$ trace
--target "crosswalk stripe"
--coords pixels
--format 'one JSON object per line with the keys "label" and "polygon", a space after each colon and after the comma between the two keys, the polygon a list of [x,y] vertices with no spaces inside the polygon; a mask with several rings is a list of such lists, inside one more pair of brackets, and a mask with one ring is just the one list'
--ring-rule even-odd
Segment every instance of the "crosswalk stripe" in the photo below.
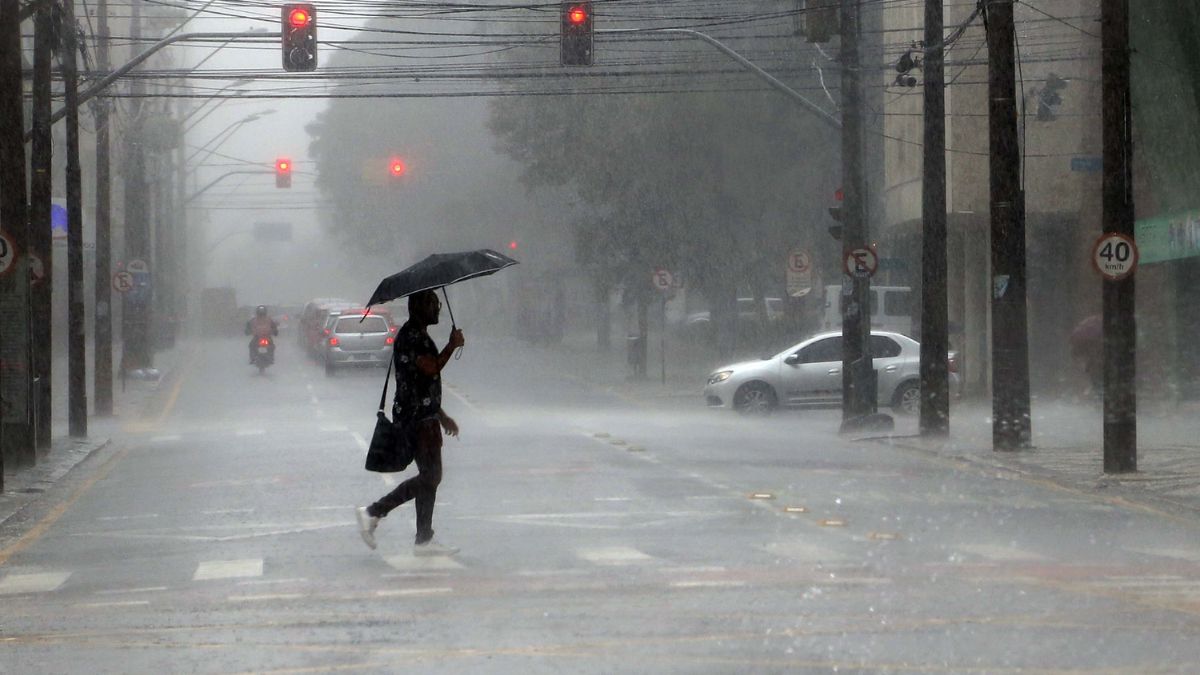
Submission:
{"label": "crosswalk stripe", "polygon": [[1045,556],[1011,547],[987,544],[968,544],[954,546],[958,550],[991,560],[1004,561],[1039,561],[1046,560]]}
{"label": "crosswalk stripe", "polygon": [[420,570],[437,570],[460,569],[464,566],[448,556],[427,556],[400,555],[386,557],[385,562],[394,569],[403,571]]}
{"label": "crosswalk stripe", "polygon": [[580,549],[576,552],[579,557],[595,564],[606,565],[625,565],[652,561],[654,558],[634,548],[618,546],[613,547],[591,548]]}
{"label": "crosswalk stripe", "polygon": [[382,597],[410,596],[449,593],[454,590],[449,587],[431,587],[427,588],[393,589],[376,591],[376,596]]}
{"label": "crosswalk stripe", "polygon": [[47,592],[56,590],[71,576],[71,572],[38,572],[40,573],[10,574],[0,580],[0,595],[7,595],[27,593]]}
{"label": "crosswalk stripe", "polygon": [[256,577],[263,576],[263,561],[260,557],[255,559],[225,560],[204,561],[199,563],[192,580],[207,580],[237,578]]}

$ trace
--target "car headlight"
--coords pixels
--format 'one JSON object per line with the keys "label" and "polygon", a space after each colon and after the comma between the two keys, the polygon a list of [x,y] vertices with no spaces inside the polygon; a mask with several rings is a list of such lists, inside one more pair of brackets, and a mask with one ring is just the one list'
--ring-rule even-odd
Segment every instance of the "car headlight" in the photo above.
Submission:
{"label": "car headlight", "polygon": [[725,370],[711,374],[706,382],[710,385],[719,383],[728,379],[732,376],[733,372],[732,370]]}

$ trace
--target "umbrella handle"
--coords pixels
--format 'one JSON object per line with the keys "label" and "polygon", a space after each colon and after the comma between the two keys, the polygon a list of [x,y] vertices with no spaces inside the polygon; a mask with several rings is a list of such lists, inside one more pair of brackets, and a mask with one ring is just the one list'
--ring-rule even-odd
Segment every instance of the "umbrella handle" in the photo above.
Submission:
{"label": "umbrella handle", "polygon": [[[445,303],[446,308],[450,316],[452,324],[452,331],[457,329],[452,309],[444,285],[441,289]],[[456,360],[460,359],[464,348],[460,346],[455,352],[454,357]]]}

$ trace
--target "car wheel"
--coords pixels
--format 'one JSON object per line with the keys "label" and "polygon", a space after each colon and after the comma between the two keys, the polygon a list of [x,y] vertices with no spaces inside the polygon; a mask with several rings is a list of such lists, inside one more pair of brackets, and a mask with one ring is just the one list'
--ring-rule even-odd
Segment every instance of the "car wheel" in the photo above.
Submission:
{"label": "car wheel", "polygon": [[908,381],[900,385],[897,389],[893,397],[892,407],[894,411],[907,415],[915,415],[919,413],[920,407],[920,393],[919,384],[915,381]]}
{"label": "car wheel", "polygon": [[777,404],[777,398],[773,389],[767,384],[763,382],[751,382],[741,386],[736,392],[733,399],[733,408],[744,415],[765,415],[773,411]]}

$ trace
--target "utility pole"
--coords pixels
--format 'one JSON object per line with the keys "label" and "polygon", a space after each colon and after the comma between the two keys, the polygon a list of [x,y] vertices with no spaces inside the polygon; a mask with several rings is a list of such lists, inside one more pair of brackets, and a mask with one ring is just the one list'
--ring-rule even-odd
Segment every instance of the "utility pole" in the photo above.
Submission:
{"label": "utility pole", "polygon": [[[140,78],[133,78],[130,84],[130,94],[128,126],[126,130],[124,200],[125,236],[125,258],[127,263],[133,260],[150,261],[150,240],[146,178],[146,162],[143,138],[144,85]],[[152,365],[152,351],[149,339],[149,326],[152,307],[149,288],[138,287],[124,294],[121,369],[145,368]],[[135,50],[141,48],[142,27],[141,22],[141,0],[131,0],[131,17],[130,34]]]}
{"label": "utility pole", "polygon": [[947,300],[947,241],[945,132],[944,37],[943,0],[925,0],[924,66],[924,148],[922,213],[923,219],[922,242],[922,290],[920,384],[921,394],[919,428],[922,436],[946,436],[949,432],[949,414]]}
{"label": "utility pole", "polygon": [[1014,0],[987,0],[985,20],[989,53],[989,130],[991,229],[993,396],[993,450],[1014,450],[1030,446],[1031,434],[1026,298],[1025,203],[1020,177],[1021,167],[1015,85],[1015,47]]}
{"label": "utility pole", "polygon": [[[49,448],[51,443],[52,398],[52,333],[53,246],[51,228],[52,184],[52,141],[50,117],[52,111],[51,90],[52,60],[57,44],[55,13],[58,7],[48,1],[38,5],[34,19],[35,26],[31,118],[30,239],[32,253],[41,260],[44,273],[42,281],[31,287],[33,375],[39,382],[33,393],[37,398],[34,410],[34,434],[38,448]],[[73,222],[67,227],[78,227]]]}
{"label": "utility pole", "polygon": [[67,207],[69,224],[67,240],[68,258],[68,425],[70,437],[87,437],[86,356],[84,324],[85,314],[83,287],[82,192],[79,150],[77,53],[78,43],[73,0],[62,0],[63,15],[62,48],[60,54],[65,93],[64,102],[68,109],[66,124],[67,149],[66,174]]}
{"label": "utility pole", "polygon": [[[842,0],[840,10],[841,37],[842,147],[843,184],[843,260],[855,249],[865,248],[868,242],[862,160],[863,148],[861,105],[861,73],[859,53],[859,0]],[[876,411],[876,375],[873,368],[870,340],[870,304],[869,275],[854,274],[845,278],[842,289],[843,342],[843,415],[841,429],[845,431],[855,427]]]}
{"label": "utility pole", "polygon": [[[95,225],[96,235],[94,294],[94,379],[93,388],[95,415],[110,416],[113,412],[112,354],[111,255],[111,174],[109,114],[110,104],[107,98],[96,98],[93,106],[96,129]],[[107,0],[97,0],[97,26],[98,36],[97,52],[98,69],[106,72],[110,66]]]}
{"label": "utility pole", "polygon": [[[1134,236],[1134,206],[1132,190],[1132,129],[1130,85],[1129,0],[1101,0],[1103,169],[1103,231]],[[1103,309],[1104,367],[1103,465],[1105,473],[1124,473],[1137,471],[1135,279],[1130,274],[1122,280],[1102,280]]]}
{"label": "utility pole", "polygon": [[23,132],[24,121],[19,0],[0,0],[0,187],[0,229],[4,236],[0,243],[0,257],[7,262],[5,273],[0,275],[0,311],[6,319],[0,322],[0,420],[0,475],[6,454],[19,466],[32,464],[35,457],[31,408],[30,281],[28,262],[28,231],[26,159]]}

